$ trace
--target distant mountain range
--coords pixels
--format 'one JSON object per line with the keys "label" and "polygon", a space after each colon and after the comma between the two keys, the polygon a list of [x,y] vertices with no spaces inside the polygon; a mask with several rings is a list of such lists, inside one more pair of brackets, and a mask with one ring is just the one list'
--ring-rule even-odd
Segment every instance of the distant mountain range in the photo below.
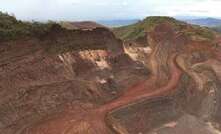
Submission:
{"label": "distant mountain range", "polygon": [[99,23],[108,27],[117,27],[124,26],[128,25],[133,24],[139,21],[139,19],[126,19],[124,20],[104,20],[96,21]]}
{"label": "distant mountain range", "polygon": [[186,21],[187,23],[194,24],[203,26],[212,27],[221,26],[221,19],[213,18],[202,18],[200,19],[195,19],[183,20]]}

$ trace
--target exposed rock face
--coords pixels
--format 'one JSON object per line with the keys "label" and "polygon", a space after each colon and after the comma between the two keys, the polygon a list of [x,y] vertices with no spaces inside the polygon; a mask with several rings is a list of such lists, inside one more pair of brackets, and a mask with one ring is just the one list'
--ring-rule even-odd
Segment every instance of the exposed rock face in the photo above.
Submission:
{"label": "exposed rock face", "polygon": [[[140,80],[144,79],[148,75],[142,73],[147,71],[145,68],[132,61],[124,52],[121,41],[115,38],[113,34],[106,28],[95,28],[94,30],[86,31],[77,30],[73,31],[66,30],[56,26],[51,29],[44,37],[40,39],[31,38],[27,40],[18,40],[7,42],[1,42],[0,86],[0,127],[1,133],[8,134],[20,133],[23,134],[24,129],[33,124],[41,119],[60,112],[72,103],[77,106],[83,106],[90,102],[89,105],[101,103],[101,104],[118,96],[121,90]],[[135,69],[137,65],[140,69]],[[121,77],[117,75],[121,73]]]}
{"label": "exposed rock face", "polygon": [[141,63],[146,66],[150,65],[149,64],[149,61],[148,60],[150,55],[152,51],[152,49],[148,46],[134,46],[130,44],[132,43],[126,43],[128,42],[124,43],[124,47],[125,53],[127,53],[133,60]]}
{"label": "exposed rock face", "polygon": [[[123,43],[119,40],[108,30],[104,28],[98,28],[87,31],[78,30],[74,31],[66,30],[59,27],[54,27],[46,36],[39,39],[24,40],[2,43],[1,49],[0,83],[1,87],[0,93],[1,97],[0,104],[0,128],[4,134],[9,134],[13,133],[22,134],[110,134],[114,133],[125,134],[183,134],[187,133],[202,134],[216,134],[220,133],[220,128],[221,117],[220,112],[221,87],[220,82],[221,76],[220,72],[221,64],[221,51],[220,36],[213,32],[169,19],[161,18],[154,18],[155,23],[153,27],[144,30],[149,32],[145,34],[147,41],[147,45],[135,45],[125,44],[123,49]],[[151,73],[149,74],[144,66],[148,67]],[[148,47],[149,51],[145,51]]]}

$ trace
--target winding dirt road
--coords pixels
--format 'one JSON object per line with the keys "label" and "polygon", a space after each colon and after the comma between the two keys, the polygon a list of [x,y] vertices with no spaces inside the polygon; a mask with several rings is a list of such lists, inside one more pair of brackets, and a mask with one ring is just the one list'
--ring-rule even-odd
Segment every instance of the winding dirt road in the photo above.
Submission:
{"label": "winding dirt road", "polygon": [[142,100],[153,99],[151,98],[159,97],[163,97],[173,93],[173,91],[175,91],[181,77],[182,73],[182,72],[176,63],[176,55],[172,55],[170,59],[169,64],[171,75],[169,82],[165,86],[158,88],[154,88],[154,80],[156,80],[155,76],[152,76],[151,78],[128,89],[121,97],[97,108],[86,112],[86,113],[83,112],[79,114],[78,115],[67,112],[66,115],[56,117],[55,119],[49,120],[36,126],[35,127],[25,131],[28,134],[79,134],[87,133],[90,134],[107,134],[111,133],[110,129],[108,127],[105,122],[105,119],[106,115],[114,110],[120,109],[129,105],[135,104]]}
{"label": "winding dirt road", "polygon": [[145,99],[150,99],[155,97],[166,96],[172,91],[174,90],[179,82],[182,72],[176,64],[176,56],[172,56],[172,57],[170,60],[170,72],[172,72],[170,80],[167,85],[157,89],[153,89],[153,80],[157,79],[153,76],[148,80],[143,83],[140,84],[132,87],[130,89],[126,90],[125,94],[122,95],[122,96],[115,100],[103,106],[102,105],[100,109],[99,107],[99,111],[106,113],[118,108],[124,107],[130,104],[136,103],[137,101]]}

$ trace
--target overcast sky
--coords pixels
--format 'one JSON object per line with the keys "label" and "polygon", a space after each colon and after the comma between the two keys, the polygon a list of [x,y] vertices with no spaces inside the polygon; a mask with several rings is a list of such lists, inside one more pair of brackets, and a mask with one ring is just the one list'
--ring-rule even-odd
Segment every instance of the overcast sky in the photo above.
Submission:
{"label": "overcast sky", "polygon": [[200,16],[217,17],[221,17],[221,0],[0,0],[0,10],[7,13],[14,14],[18,19],[27,20],[68,20],[72,21],[83,20],[103,20],[120,19],[124,19],[143,18],[147,16],[153,15],[164,16]]}

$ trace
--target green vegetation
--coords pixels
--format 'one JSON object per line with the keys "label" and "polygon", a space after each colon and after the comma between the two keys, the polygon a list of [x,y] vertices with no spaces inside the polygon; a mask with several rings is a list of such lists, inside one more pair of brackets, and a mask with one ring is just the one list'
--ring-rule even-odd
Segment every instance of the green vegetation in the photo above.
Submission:
{"label": "green vegetation", "polygon": [[148,17],[142,21],[138,22],[138,23],[113,29],[114,32],[116,36],[123,40],[135,40],[146,35],[146,32],[148,32],[154,29],[155,27],[156,26],[162,23],[167,23],[171,25],[174,29],[187,35],[194,39],[205,39],[209,40],[213,39],[214,35],[212,31],[212,30],[209,29],[204,27],[196,26],[192,26],[183,22],[170,17],[164,17],[154,16],[152,17]]}
{"label": "green vegetation", "polygon": [[184,33],[190,37],[194,39],[203,40],[213,40],[214,38],[214,32],[210,29],[206,27],[202,27],[197,25],[192,25],[191,29],[187,29],[183,30]]}
{"label": "green vegetation", "polygon": [[48,23],[30,22],[24,22],[17,20],[16,19],[14,16],[11,16],[6,13],[4,13],[0,12],[0,40],[12,40],[17,39],[22,37],[39,36],[43,34],[49,30],[53,23]]}
{"label": "green vegetation", "polygon": [[[78,50],[100,49],[106,49],[105,42],[100,38],[102,42],[93,41],[93,36],[95,36],[96,32],[91,31],[83,32],[80,30],[67,30],[67,28],[63,28],[61,24],[52,22],[45,23],[35,22],[25,22],[17,20],[14,16],[9,15],[5,13],[0,12],[0,41],[8,41],[22,39],[34,38],[38,38],[45,37],[46,33],[48,38],[45,38],[44,42],[39,42],[39,45],[42,45],[49,54],[55,54]],[[97,37],[102,37],[103,36],[99,36]],[[85,40],[82,38],[86,38]],[[110,35],[112,35],[111,32]],[[108,32],[110,31],[105,31]]]}
{"label": "green vegetation", "polygon": [[169,17],[162,17],[154,16],[152,17],[148,17],[142,21],[138,22],[138,23],[127,26],[120,27],[118,28],[114,28],[114,30],[113,30],[117,37],[118,37],[124,40],[134,40],[139,38],[140,37],[145,36],[145,33],[152,30],[155,26],[164,22],[167,22],[175,26],[174,27],[174,28],[179,27],[179,25],[183,24],[183,22],[178,21],[173,18]]}

